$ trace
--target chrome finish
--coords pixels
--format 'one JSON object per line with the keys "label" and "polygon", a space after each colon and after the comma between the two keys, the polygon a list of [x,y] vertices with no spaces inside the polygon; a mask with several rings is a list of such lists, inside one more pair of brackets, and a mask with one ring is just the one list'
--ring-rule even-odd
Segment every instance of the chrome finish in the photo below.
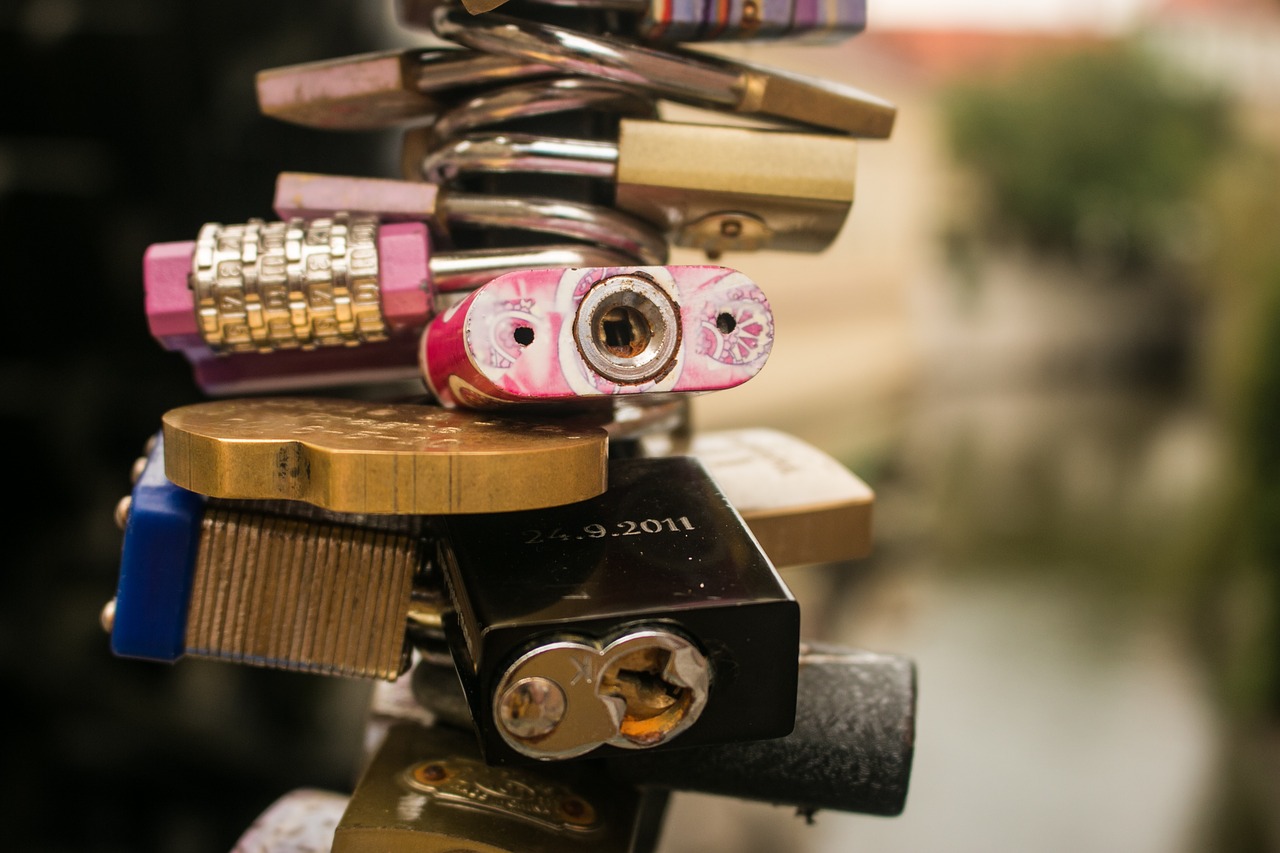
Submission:
{"label": "chrome finish", "polygon": [[[630,257],[633,261],[623,262],[645,265],[661,265],[667,262],[668,245],[660,231],[654,226],[638,218],[610,208],[548,197],[524,197],[502,198],[470,194],[448,194],[440,200],[444,216],[450,223],[534,231],[581,240]],[[431,268],[436,276],[434,260]]]}
{"label": "chrome finish", "polygon": [[818,127],[870,138],[888,138],[896,115],[895,105],[859,89],[743,63],[707,53],[677,48],[662,50],[646,48],[620,38],[594,35],[494,13],[474,18],[464,11],[441,5],[432,11],[431,26],[437,36],[480,51],[548,64],[569,73],[609,80],[698,108],[741,113],[772,122]]}
{"label": "chrome finish", "polygon": [[432,183],[446,184],[469,172],[514,173],[520,172],[561,175],[576,175],[605,179],[614,178],[617,160],[617,145],[611,142],[554,138],[522,134],[495,133],[473,135],[450,141],[434,149],[424,157],[421,168],[422,178]]}
{"label": "chrome finish", "polygon": [[441,139],[456,138],[476,128],[521,119],[583,109],[605,109],[618,114],[643,118],[658,118],[657,104],[653,98],[633,88],[606,81],[574,77],[565,77],[517,84],[478,95],[440,114],[431,127],[432,134]]}
{"label": "chrome finish", "polygon": [[[644,749],[668,742],[697,722],[707,702],[710,680],[710,663],[692,642],[671,630],[647,627],[634,630],[601,647],[586,640],[563,639],[549,642],[522,655],[504,673],[495,690],[494,712],[500,735],[513,749],[527,756],[547,760],[564,759],[583,755],[605,744],[628,749]],[[533,705],[526,713],[543,722],[528,736],[502,719],[505,704],[518,705],[527,698]],[[564,699],[563,709],[557,704],[556,689]],[[545,722],[554,716],[554,726]]]}
{"label": "chrome finish", "polygon": [[655,380],[668,373],[673,365],[680,337],[680,311],[670,295],[650,277],[636,274],[610,276],[595,284],[583,297],[574,321],[573,334],[579,349],[590,366],[602,376],[618,384],[637,384]]}
{"label": "chrome finish", "polygon": [[435,286],[435,301],[434,310],[438,313],[461,301],[474,289],[503,274],[523,270],[568,267],[625,266],[633,261],[632,256],[616,250],[587,245],[556,244],[549,246],[509,249],[470,250],[453,254],[438,254],[432,258],[431,264]]}

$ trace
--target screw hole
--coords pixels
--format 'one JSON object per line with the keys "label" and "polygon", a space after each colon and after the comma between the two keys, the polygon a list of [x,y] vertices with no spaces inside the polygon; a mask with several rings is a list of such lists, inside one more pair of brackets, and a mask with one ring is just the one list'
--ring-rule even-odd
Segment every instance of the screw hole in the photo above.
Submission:
{"label": "screw hole", "polygon": [[718,315],[716,319],[716,326],[720,332],[727,335],[733,332],[736,327],[736,322],[733,316],[727,312],[723,312]]}
{"label": "screw hole", "polygon": [[522,326],[515,329],[513,333],[513,338],[517,344],[523,347],[531,344],[535,338],[534,330],[530,327],[526,326]]}

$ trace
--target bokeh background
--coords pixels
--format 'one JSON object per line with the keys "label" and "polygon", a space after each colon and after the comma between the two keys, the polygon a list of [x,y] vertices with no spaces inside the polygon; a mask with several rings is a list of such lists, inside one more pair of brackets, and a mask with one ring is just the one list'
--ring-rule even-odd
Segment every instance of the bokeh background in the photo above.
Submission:
{"label": "bokeh background", "polygon": [[[837,243],[820,255],[769,253],[725,257],[768,289],[779,331],[768,367],[748,385],[694,403],[697,429],[770,426],[810,440],[847,464],[877,491],[875,554],[864,561],[788,569],[809,636],[914,657],[921,677],[917,751],[908,809],[897,819],[820,812],[811,826],[784,808],[685,794],[673,798],[662,850],[677,851],[1269,851],[1280,850],[1280,124],[1280,2],[1249,0],[999,4],[871,1],[869,31],[837,46],[746,45],[713,49],[869,90],[900,107],[892,139],[861,144],[856,204]],[[168,667],[112,658],[97,615],[114,590],[120,541],[111,510],[129,487],[129,468],[166,409],[203,398],[181,358],[150,339],[142,312],[141,255],[150,242],[192,239],[203,222],[268,217],[274,176],[283,169],[397,176],[394,134],[318,133],[258,116],[252,75],[262,68],[414,43],[380,2],[171,3],[158,0],[12,0],[0,5],[0,231],[11,315],[3,340],[3,420],[12,482],[4,532],[11,545],[0,608],[0,687],[6,700],[0,799],[8,850],[223,852],[275,797],[302,785],[349,790],[368,685],[198,661]]]}

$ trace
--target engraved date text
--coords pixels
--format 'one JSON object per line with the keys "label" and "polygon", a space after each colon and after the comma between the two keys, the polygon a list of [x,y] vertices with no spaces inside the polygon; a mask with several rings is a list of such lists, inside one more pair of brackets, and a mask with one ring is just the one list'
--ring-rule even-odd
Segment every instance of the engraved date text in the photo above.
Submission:
{"label": "engraved date text", "polygon": [[615,523],[612,530],[601,523],[587,524],[578,529],[565,530],[559,527],[549,530],[523,530],[524,544],[530,545],[558,541],[567,541],[670,532],[692,531],[697,528],[686,515],[675,518],[669,517],[661,519],[626,520]]}

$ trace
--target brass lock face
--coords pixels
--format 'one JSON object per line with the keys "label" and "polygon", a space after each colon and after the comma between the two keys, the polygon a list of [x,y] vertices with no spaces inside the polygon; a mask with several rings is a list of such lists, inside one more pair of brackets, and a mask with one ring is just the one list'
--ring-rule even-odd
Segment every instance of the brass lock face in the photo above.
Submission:
{"label": "brass lock face", "polygon": [[218,499],[301,500],[335,512],[413,514],[489,513],[554,506],[592,498],[606,489],[608,433],[597,427],[528,418],[495,418],[418,403],[388,403],[313,397],[267,397],[216,400],[167,411],[163,418],[166,474],[176,485]]}
{"label": "brass lock face", "polygon": [[603,768],[566,768],[554,766],[498,767],[485,763],[479,755],[473,735],[461,728],[402,721],[392,723],[361,777],[333,835],[332,853],[364,853],[368,851],[475,851],[479,853],[528,853],[532,851],[573,850],[585,853],[626,853],[641,817],[641,796],[635,785],[614,783]]}
{"label": "brass lock face", "polygon": [[774,564],[780,567],[848,561],[868,556],[872,551],[875,493],[871,487],[843,464],[822,449],[782,431],[764,428],[743,428],[694,433],[687,451],[702,462],[740,514]]}
{"label": "brass lock face", "polygon": [[817,252],[827,248],[841,232],[855,197],[857,140],[846,136],[749,128],[622,119],[619,132],[616,201],[619,208],[667,229],[674,245],[701,249],[714,259],[725,251],[766,249]]}

